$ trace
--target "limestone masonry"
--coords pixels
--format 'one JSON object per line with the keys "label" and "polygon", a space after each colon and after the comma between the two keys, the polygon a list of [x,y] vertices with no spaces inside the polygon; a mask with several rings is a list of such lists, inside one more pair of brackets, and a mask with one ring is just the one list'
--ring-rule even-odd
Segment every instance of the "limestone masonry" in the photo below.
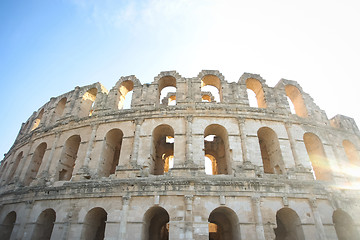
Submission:
{"label": "limestone masonry", "polygon": [[[202,70],[197,77],[185,78],[174,71],[161,72],[151,84],[143,84],[134,76],[122,77],[109,92],[99,83],[81,87],[50,100],[23,123],[15,142],[2,161],[0,171],[0,239],[75,239],[178,240],[182,239],[245,240],[319,240],[327,239],[360,240],[360,133],[353,119],[339,115],[329,120],[325,114],[302,89],[298,82],[282,79],[272,88],[259,75],[244,73],[237,82],[227,82],[219,71]],[[130,99],[131,107],[123,108]]]}

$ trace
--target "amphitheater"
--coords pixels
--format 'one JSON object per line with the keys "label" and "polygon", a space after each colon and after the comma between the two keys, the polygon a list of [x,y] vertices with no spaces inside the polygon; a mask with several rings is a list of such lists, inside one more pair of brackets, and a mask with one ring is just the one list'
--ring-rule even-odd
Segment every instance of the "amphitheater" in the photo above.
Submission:
{"label": "amphitheater", "polygon": [[[360,239],[360,193],[359,189],[360,133],[353,119],[340,114],[329,120],[325,112],[319,108],[296,81],[282,79],[272,88],[259,75],[244,73],[237,82],[228,82],[218,70],[203,70],[196,77],[186,78],[173,71],[161,72],[150,84],[143,84],[134,76],[122,77],[109,92],[99,83],[81,87],[51,99],[23,123],[15,141],[1,163],[0,176],[0,219],[1,239],[75,239],[178,240],[188,239],[236,240],[317,240],[330,239],[351,240]],[[124,108],[124,103],[132,101],[130,107]]]}

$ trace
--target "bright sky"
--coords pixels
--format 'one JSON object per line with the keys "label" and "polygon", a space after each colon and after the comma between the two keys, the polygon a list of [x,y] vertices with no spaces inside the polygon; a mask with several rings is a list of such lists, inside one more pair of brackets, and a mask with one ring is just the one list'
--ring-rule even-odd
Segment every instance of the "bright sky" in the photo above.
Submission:
{"label": "bright sky", "polygon": [[327,112],[329,119],[337,114],[343,114],[354,118],[360,124],[359,102],[360,78],[358,73],[360,60],[360,0],[303,0],[299,1],[283,0],[180,0],[176,1],[160,0],[101,0],[1,0],[0,5],[0,76],[2,88],[0,96],[2,115],[0,122],[0,154],[7,152],[13,143],[22,123],[51,98],[72,90],[77,86],[89,85],[99,80],[109,91],[121,76],[134,75],[143,83],[150,82],[162,71],[175,70],[184,77],[194,77],[203,69],[219,70],[229,82],[238,80],[244,72],[260,74],[272,88],[281,78],[296,80],[306,92],[310,94],[318,105]]}

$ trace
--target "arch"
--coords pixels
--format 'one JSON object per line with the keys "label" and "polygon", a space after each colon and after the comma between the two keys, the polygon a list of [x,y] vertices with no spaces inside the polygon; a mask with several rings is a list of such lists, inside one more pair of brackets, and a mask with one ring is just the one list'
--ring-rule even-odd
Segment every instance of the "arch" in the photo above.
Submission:
{"label": "arch", "polygon": [[[121,83],[118,89],[119,94],[118,101],[118,108],[119,110],[125,108],[123,107],[127,107],[128,104],[125,104],[126,101],[127,103],[128,98],[126,97],[127,95],[132,97],[132,92],[134,88],[134,82],[130,80],[126,80],[122,82]],[[129,105],[131,105],[131,99],[129,100],[130,104]]]}
{"label": "arch", "polygon": [[75,162],[77,158],[77,154],[81,140],[80,136],[78,135],[73,135],[67,139],[64,145],[59,163],[59,181],[67,181],[71,179],[73,170],[75,166]]}
{"label": "arch", "polygon": [[263,164],[264,171],[265,173],[276,174],[284,174],[285,172],[285,168],[282,155],[278,138],[277,134],[270,128],[266,127],[262,127],[257,132]]}
{"label": "arch", "polygon": [[209,225],[209,239],[218,240],[235,240],[240,239],[240,235],[239,222],[238,218],[235,212],[229,208],[225,207],[218,207],[211,212],[208,219]]}
{"label": "arch", "polygon": [[305,117],[304,118],[308,116],[307,110],[305,105],[304,100],[301,93],[299,89],[293,85],[288,84],[288,85],[285,86],[285,91],[287,96],[291,101],[294,107],[295,111],[296,114],[301,117]]}
{"label": "arch", "polygon": [[296,212],[293,210],[289,208],[283,208],[276,212],[276,220],[277,226],[274,230],[276,236],[275,240],[286,240],[290,239],[295,240],[305,240],[305,238],[300,219]]}
{"label": "arch", "polygon": [[83,240],[100,240],[104,239],[105,235],[105,231],[107,218],[107,213],[103,208],[98,207],[91,209],[86,215],[84,220],[81,238]]}
{"label": "arch", "polygon": [[[252,91],[255,95],[255,97],[258,109],[259,108],[265,108],[267,107],[265,99],[265,96],[262,85],[259,80],[252,78],[250,78],[246,80],[246,85],[247,89]],[[249,95],[249,93],[248,91],[249,102],[252,102]]]}
{"label": "arch", "polygon": [[360,163],[359,155],[357,150],[353,143],[347,140],[344,140],[342,143],[344,149],[347,157],[349,161],[352,165],[359,165]]}
{"label": "arch", "polygon": [[222,94],[221,81],[219,77],[215,75],[210,74],[206,74],[208,75],[203,76],[201,80],[201,91],[204,92],[211,92],[214,97],[214,100],[217,102],[221,102],[222,100]]}
{"label": "arch", "polygon": [[34,129],[38,128],[39,125],[43,116],[44,110],[45,109],[41,109],[41,110],[34,121],[32,126],[31,131],[36,130]]}
{"label": "arch", "polygon": [[102,171],[99,175],[107,177],[111,174],[114,174],[119,161],[121,149],[123,136],[123,132],[119,129],[113,129],[109,131],[108,131],[105,137],[104,142],[105,140],[103,147],[102,155],[103,162]]}
{"label": "arch", "polygon": [[176,103],[176,78],[172,76],[164,76],[159,79],[158,84],[159,94],[159,98],[160,104],[169,105],[175,105]]}
{"label": "arch", "polygon": [[17,155],[12,167],[11,168],[10,172],[7,178],[7,182],[8,182],[13,178],[16,171],[22,158],[23,158],[23,151],[22,151]]}
{"label": "arch", "polygon": [[15,211],[11,211],[11,212],[7,214],[1,225],[0,230],[1,235],[1,239],[5,240],[9,240],[11,236],[14,226],[14,225],[16,221],[17,215]]}
{"label": "arch", "polygon": [[152,137],[152,153],[153,163],[151,168],[151,173],[155,175],[160,175],[164,174],[166,159],[170,160],[168,157],[172,156],[173,158],[174,154],[174,131],[172,127],[168,125],[164,124],[158,126],[153,130]]}
{"label": "arch", "polygon": [[332,218],[336,232],[338,239],[339,240],[355,240],[360,239],[360,236],[355,227],[354,224],[353,220],[349,214],[344,211],[340,209],[338,209],[334,211]]}
{"label": "arch", "polygon": [[145,240],[168,240],[169,238],[169,215],[167,211],[163,208],[158,206],[153,206],[155,207],[152,207],[145,213],[143,223],[144,221],[142,236],[143,234],[142,239]]}
{"label": "arch", "polygon": [[90,116],[92,115],[94,110],[94,106],[98,90],[96,89],[98,88],[90,88],[82,97],[80,111],[79,116],[81,117]]}
{"label": "arch", "polygon": [[56,213],[53,209],[49,208],[49,209],[44,210],[39,216],[36,222],[34,230],[32,234],[31,240],[49,240],[51,237],[54,225],[56,218]]}
{"label": "arch", "polygon": [[314,175],[317,180],[324,180],[326,181],[331,180],[331,173],[329,163],[326,156],[323,146],[323,145],[319,137],[312,133],[308,132],[304,134],[303,138],[304,142],[309,158],[311,162]]}
{"label": "arch", "polygon": [[25,185],[29,185],[36,177],[43,159],[45,152],[47,148],[47,144],[44,142],[43,142],[36,148],[34,152],[29,166],[25,177],[24,183]]}
{"label": "arch", "polygon": [[6,162],[1,164],[0,177],[1,178],[7,166],[7,162],[8,164],[7,160]]}
{"label": "arch", "polygon": [[205,150],[204,155],[209,158],[212,162],[212,173],[221,174],[230,174],[231,169],[230,164],[230,157],[229,148],[228,135],[227,131],[223,126],[216,124],[211,124],[205,128],[204,133],[204,148]]}
{"label": "arch", "polygon": [[58,103],[55,109],[54,113],[53,122],[57,122],[55,121],[60,118],[62,116],[66,105],[67,99],[66,97],[63,97]]}

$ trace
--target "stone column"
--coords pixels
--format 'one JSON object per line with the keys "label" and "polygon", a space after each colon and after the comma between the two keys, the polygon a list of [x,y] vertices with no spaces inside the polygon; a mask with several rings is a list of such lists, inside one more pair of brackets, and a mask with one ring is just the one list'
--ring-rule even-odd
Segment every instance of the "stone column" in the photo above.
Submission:
{"label": "stone column", "polygon": [[185,195],[185,220],[185,237],[184,239],[188,240],[192,240],[193,238],[193,228],[192,224],[193,220],[192,208],[193,202],[193,195]]}
{"label": "stone column", "polygon": [[291,130],[291,124],[288,122],[286,122],[285,125],[286,130],[290,144],[291,149],[295,164],[295,166],[301,165],[300,164],[299,158],[296,151],[296,143],[292,135]]}
{"label": "stone column", "polygon": [[56,147],[59,139],[61,135],[61,133],[60,132],[56,132],[55,135],[55,139],[51,148],[49,156],[46,162],[45,168],[41,174],[41,178],[46,179],[49,177],[49,170],[51,166],[51,162],[53,158]]}
{"label": "stone column", "polygon": [[[32,137],[29,142],[29,147],[26,153],[24,153],[23,157],[20,161],[19,166],[18,164],[18,169],[15,170],[15,172],[13,180],[10,182],[16,182],[14,183],[19,184],[20,182],[20,177],[22,174],[23,171],[24,173],[23,175],[25,176],[27,169],[24,169],[25,163],[27,162],[27,158],[29,157],[30,152],[32,149],[33,142]],[[15,159],[17,156],[16,154]],[[31,161],[31,160],[32,159],[28,160]]]}
{"label": "stone column", "polygon": [[239,132],[240,132],[241,146],[242,152],[243,162],[247,162],[248,161],[247,156],[246,137],[245,139],[244,131],[245,119],[243,118],[238,118]]}
{"label": "stone column", "polygon": [[[13,233],[12,235],[14,235],[13,239],[30,239],[31,236],[26,234],[29,234],[33,231],[30,231],[30,233],[28,233],[25,231],[28,223],[30,223],[29,219],[33,206],[33,201],[26,201],[25,204],[25,208],[23,212],[21,214],[22,217],[20,218],[22,219],[19,225],[14,226]],[[15,228],[16,227],[18,228]]]}
{"label": "stone column", "polygon": [[128,196],[123,196],[122,199],[122,212],[120,221],[119,234],[119,239],[126,239],[127,221],[128,212],[129,208],[130,198],[132,197]]}
{"label": "stone column", "polygon": [[312,210],[314,217],[315,224],[317,235],[317,239],[322,240],[327,240],[325,232],[321,218],[320,214],[317,208],[317,205],[316,198],[311,198],[313,199],[309,199],[309,200]]}
{"label": "stone column", "polygon": [[193,116],[187,116],[186,119],[186,164],[191,164],[195,163],[193,161],[192,142],[192,126]]}
{"label": "stone column", "polygon": [[133,149],[130,162],[131,166],[135,168],[138,164],[137,164],[139,148],[140,140],[140,134],[141,126],[144,121],[144,119],[143,118],[139,118],[134,120],[136,125],[134,135]]}
{"label": "stone column", "polygon": [[82,168],[88,170],[90,159],[91,161],[91,154],[93,147],[93,145],[95,140],[96,134],[98,127],[98,125],[96,124],[91,124],[92,132],[88,143],[88,147],[86,152],[86,156],[84,160],[84,162]]}
{"label": "stone column", "polygon": [[253,197],[252,198],[252,202],[255,220],[256,235],[258,240],[265,240],[264,229],[263,223],[261,210],[260,203],[260,198],[259,196],[255,196]]}

